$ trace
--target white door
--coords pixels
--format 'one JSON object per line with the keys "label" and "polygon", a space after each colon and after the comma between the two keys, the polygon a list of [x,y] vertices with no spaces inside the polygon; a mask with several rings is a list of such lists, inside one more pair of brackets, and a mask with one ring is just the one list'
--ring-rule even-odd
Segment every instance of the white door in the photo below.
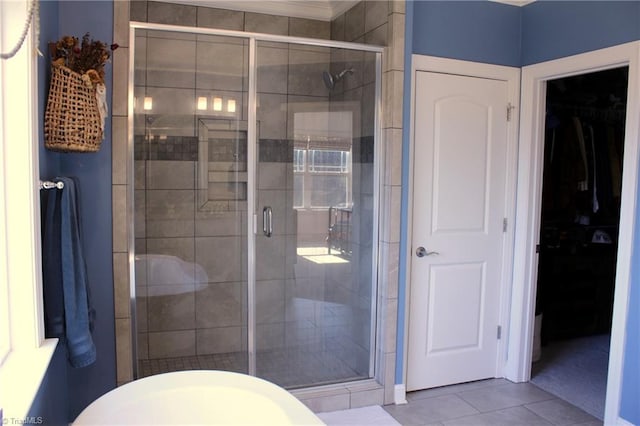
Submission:
{"label": "white door", "polygon": [[416,83],[414,139],[415,143],[412,245],[407,390],[415,390],[482,379],[496,376],[503,242],[503,223],[505,212],[505,188],[507,139],[507,81],[425,72],[417,72]]}

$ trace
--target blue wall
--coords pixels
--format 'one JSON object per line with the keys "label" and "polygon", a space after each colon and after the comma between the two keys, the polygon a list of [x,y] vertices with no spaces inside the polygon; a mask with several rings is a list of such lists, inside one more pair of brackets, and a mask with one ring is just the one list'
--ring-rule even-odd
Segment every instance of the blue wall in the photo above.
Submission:
{"label": "blue wall", "polygon": [[524,7],[522,13],[522,65],[528,65],[612,46],[640,39],[640,1],[537,1]]}
{"label": "blue wall", "polygon": [[[635,425],[640,425],[640,308],[640,230],[636,230],[635,243],[635,251],[632,258],[632,269],[631,273],[632,285],[630,292],[628,308],[629,309],[626,328],[626,347],[624,359],[620,416]],[[640,225],[640,208],[636,212],[636,223]]]}
{"label": "blue wall", "polygon": [[[40,173],[42,180],[59,176],[75,176],[80,180],[79,195],[84,249],[87,266],[91,299],[96,310],[96,318],[93,336],[97,351],[97,362],[87,367],[76,369],[69,367],[64,351],[59,347],[49,367],[43,383],[30,411],[30,416],[42,416],[46,424],[68,424],[93,400],[115,387],[116,381],[112,254],[111,159],[111,119],[105,123],[105,138],[98,153],[83,154],[55,153],[44,149],[42,126],[40,130]],[[68,34],[80,37],[89,31],[91,38],[112,44],[113,6],[112,1],[47,1],[40,3],[41,51],[46,55],[39,63],[39,106],[40,122],[43,121],[50,75],[47,43]],[[111,106],[112,71],[109,63],[106,68],[107,98]]]}
{"label": "blue wall", "polygon": [[413,53],[449,58],[511,66],[523,66],[616,45],[640,39],[640,1],[536,1],[522,8],[485,1],[445,1],[413,1]]}
{"label": "blue wall", "polygon": [[[523,66],[604,48],[640,39],[640,1],[537,1],[521,8],[486,2],[411,1],[407,6],[407,26],[411,23],[414,29],[406,35],[412,38],[412,46],[408,44],[406,52],[501,65]],[[630,311],[627,320],[624,372],[620,413],[623,418],[634,424],[640,423],[640,297],[640,230],[637,230],[629,307]],[[402,383],[404,323],[406,279],[401,273],[399,290],[398,355],[396,362],[396,383]],[[405,101],[404,125],[408,128],[410,105]],[[402,224],[401,247],[406,247],[406,224]],[[403,154],[408,155],[409,134],[405,132]],[[406,173],[405,168],[403,178],[403,200],[407,198]],[[406,264],[407,253],[401,251],[400,265]],[[406,209],[403,203],[403,217],[406,217]],[[640,209],[636,220],[640,224]],[[411,67],[408,60],[405,65]]]}
{"label": "blue wall", "polygon": [[[69,368],[70,408],[70,418],[74,419],[84,407],[106,392],[114,388],[116,383],[113,279],[112,260],[112,205],[111,182],[112,174],[111,151],[111,118],[105,124],[105,138],[99,152],[90,154],[63,154],[61,160],[61,174],[69,176],[76,176],[80,182],[80,212],[82,220],[83,243],[86,257],[91,296],[96,312],[95,330],[93,334],[98,354],[96,363],[81,369]],[[109,1],[60,1],[59,6],[59,36],[70,34],[80,37],[89,31],[92,38],[111,44],[113,37],[113,3]],[[106,66],[107,98],[111,106],[112,72],[111,65]]]}
{"label": "blue wall", "polygon": [[512,66],[520,66],[520,44],[521,28],[520,24],[521,8],[503,4],[485,1],[413,1],[413,53],[441,57]]}

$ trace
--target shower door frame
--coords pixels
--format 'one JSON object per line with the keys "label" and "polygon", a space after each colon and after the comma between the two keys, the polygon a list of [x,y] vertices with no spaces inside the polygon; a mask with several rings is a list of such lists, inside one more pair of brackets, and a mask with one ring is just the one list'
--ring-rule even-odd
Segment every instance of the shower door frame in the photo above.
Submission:
{"label": "shower door frame", "polygon": [[369,377],[360,380],[367,380],[375,377],[375,359],[378,331],[378,295],[380,243],[380,194],[382,186],[381,165],[385,163],[383,146],[381,136],[382,98],[382,59],[383,47],[358,43],[248,32],[129,21],[129,66],[128,71],[127,144],[127,188],[128,255],[130,292],[131,328],[131,348],[133,379],[139,378],[138,363],[135,258],[134,183],[134,87],[135,65],[135,40],[136,30],[152,30],[240,38],[249,42],[248,57],[247,160],[247,338],[248,374],[256,377],[256,237],[258,230],[256,204],[256,181],[258,162],[257,118],[257,42],[274,42],[321,47],[370,52],[375,54],[375,73],[374,140],[373,193],[374,212],[373,217],[371,302],[369,360]]}

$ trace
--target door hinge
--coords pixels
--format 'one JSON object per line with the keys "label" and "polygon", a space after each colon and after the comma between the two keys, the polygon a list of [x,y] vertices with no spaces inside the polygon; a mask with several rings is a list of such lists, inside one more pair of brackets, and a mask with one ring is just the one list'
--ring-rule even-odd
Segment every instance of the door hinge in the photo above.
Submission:
{"label": "door hinge", "polygon": [[500,340],[501,338],[501,326],[498,325],[497,328],[497,339]]}
{"label": "door hinge", "polygon": [[506,232],[507,232],[508,221],[507,218],[503,218],[503,233]]}
{"label": "door hinge", "polygon": [[507,121],[509,122],[511,121],[512,111],[514,108],[515,110],[515,106],[514,106],[509,102],[507,106]]}

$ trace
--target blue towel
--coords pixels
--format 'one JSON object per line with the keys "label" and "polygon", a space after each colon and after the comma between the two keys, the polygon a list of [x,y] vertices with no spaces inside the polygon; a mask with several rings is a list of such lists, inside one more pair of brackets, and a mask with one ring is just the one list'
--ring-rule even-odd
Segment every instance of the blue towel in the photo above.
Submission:
{"label": "blue towel", "polygon": [[46,205],[43,239],[43,259],[46,330],[49,336],[62,338],[66,344],[70,364],[77,368],[92,364],[96,358],[96,350],[91,334],[92,312],[90,308],[86,267],[82,248],[75,179],[71,178],[57,178],[65,184],[63,190],[51,189],[47,191],[48,199]]}
{"label": "blue towel", "polygon": [[53,189],[40,192],[43,194],[41,202],[42,208],[42,246],[43,282],[45,325],[45,332],[47,337],[53,337],[64,338],[65,331],[64,322],[64,303],[61,268],[60,243],[60,203],[59,190]]}

